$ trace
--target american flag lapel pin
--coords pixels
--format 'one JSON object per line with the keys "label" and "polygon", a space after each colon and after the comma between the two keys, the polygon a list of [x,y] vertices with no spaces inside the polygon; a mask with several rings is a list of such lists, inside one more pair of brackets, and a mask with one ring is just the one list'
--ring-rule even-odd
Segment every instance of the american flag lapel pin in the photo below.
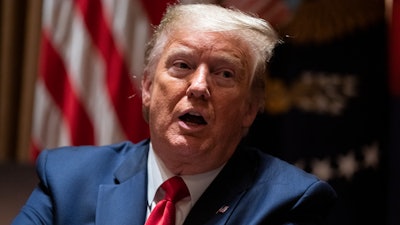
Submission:
{"label": "american flag lapel pin", "polygon": [[217,214],[222,214],[226,212],[228,210],[229,206],[225,205],[221,207],[221,209],[220,207],[216,213]]}

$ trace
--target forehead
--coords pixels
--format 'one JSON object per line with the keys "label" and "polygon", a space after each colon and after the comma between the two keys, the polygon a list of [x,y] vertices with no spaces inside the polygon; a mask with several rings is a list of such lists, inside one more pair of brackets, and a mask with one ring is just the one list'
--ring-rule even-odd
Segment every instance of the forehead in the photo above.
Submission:
{"label": "forehead", "polygon": [[183,53],[192,54],[195,56],[203,55],[219,57],[225,58],[228,60],[235,60],[244,66],[249,64],[251,58],[250,55],[250,48],[242,41],[236,36],[232,33],[224,32],[196,32],[185,31],[181,32],[175,32],[168,36],[170,37],[165,46],[164,51],[167,55]]}

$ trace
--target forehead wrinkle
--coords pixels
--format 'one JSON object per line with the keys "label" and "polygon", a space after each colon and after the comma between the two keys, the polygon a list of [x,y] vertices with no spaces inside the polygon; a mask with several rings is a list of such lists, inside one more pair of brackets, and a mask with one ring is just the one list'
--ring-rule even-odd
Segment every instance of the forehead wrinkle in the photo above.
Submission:
{"label": "forehead wrinkle", "polygon": [[194,57],[196,55],[194,49],[186,45],[179,42],[172,42],[168,44],[166,49],[167,49],[166,53],[170,56],[179,55],[190,56]]}

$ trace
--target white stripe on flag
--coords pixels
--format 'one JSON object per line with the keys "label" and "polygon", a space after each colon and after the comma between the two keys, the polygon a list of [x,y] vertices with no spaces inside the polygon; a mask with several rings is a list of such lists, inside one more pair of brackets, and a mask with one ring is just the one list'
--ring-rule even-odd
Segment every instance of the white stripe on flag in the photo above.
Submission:
{"label": "white stripe on flag", "polygon": [[142,6],[138,1],[124,0],[115,1],[113,0],[103,0],[105,10],[111,24],[112,32],[120,51],[124,56],[131,76],[136,87],[140,87],[140,80],[144,62],[145,46],[149,39],[152,31],[150,23]]}
{"label": "white stripe on flag", "polygon": [[69,135],[67,131],[66,126],[63,119],[59,108],[54,104],[42,82],[39,79],[36,85],[34,100],[35,104],[35,109],[33,113],[33,132],[32,137],[35,141],[35,142],[40,144],[39,148],[52,148],[71,144]]}

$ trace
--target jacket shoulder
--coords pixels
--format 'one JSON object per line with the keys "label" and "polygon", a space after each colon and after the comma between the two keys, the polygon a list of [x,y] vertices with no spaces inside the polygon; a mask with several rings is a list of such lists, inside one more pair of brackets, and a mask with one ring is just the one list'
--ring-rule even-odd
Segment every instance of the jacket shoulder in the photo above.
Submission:
{"label": "jacket shoulder", "polygon": [[37,171],[40,178],[46,178],[46,180],[42,180],[42,182],[57,177],[57,181],[61,179],[61,177],[66,177],[66,178],[74,176],[76,180],[78,176],[85,177],[95,177],[97,176],[105,178],[110,177],[117,167],[127,158],[131,157],[132,154],[145,154],[145,150],[148,145],[148,141],[143,141],[137,144],[136,144],[127,141],[114,144],[101,146],[72,146],[49,149],[42,151],[37,160]]}
{"label": "jacket shoulder", "polygon": [[287,162],[257,150],[252,150],[258,159],[258,174],[255,180],[254,185],[249,192],[247,197],[253,198],[257,197],[259,205],[257,207],[265,208],[264,214],[264,218],[268,218],[267,221],[297,222],[299,223],[304,222],[317,223],[322,221],[337,199],[336,193],[328,183],[320,179],[314,175],[306,172],[295,166]]}

